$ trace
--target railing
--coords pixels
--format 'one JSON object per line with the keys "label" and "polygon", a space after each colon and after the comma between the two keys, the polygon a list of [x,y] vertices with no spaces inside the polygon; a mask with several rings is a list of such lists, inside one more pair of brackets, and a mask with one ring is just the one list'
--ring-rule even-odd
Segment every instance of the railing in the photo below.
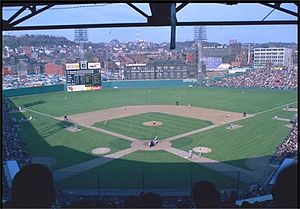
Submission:
{"label": "railing", "polygon": [[220,191],[239,191],[240,188],[247,185],[239,181],[239,171],[233,171],[231,172],[221,172],[213,174],[209,173],[209,175],[205,173],[193,172],[120,172],[116,173],[110,172],[70,173],[56,173],[55,176],[59,176],[61,180],[56,179],[56,189],[59,191],[63,191],[69,194],[84,196],[85,195],[95,195],[108,196],[113,195],[120,196],[137,195],[143,192],[150,191],[158,193],[165,196],[172,196],[176,195],[189,196],[191,192],[191,188],[194,183],[203,180],[212,181]]}

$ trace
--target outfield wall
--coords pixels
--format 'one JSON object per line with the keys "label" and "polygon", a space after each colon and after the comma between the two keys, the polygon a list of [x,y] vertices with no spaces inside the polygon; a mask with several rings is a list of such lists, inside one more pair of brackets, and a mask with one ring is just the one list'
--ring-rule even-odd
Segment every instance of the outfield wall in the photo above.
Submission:
{"label": "outfield wall", "polygon": [[[182,80],[147,80],[113,81],[103,81],[102,84],[103,89],[124,88],[154,88],[181,87],[196,86],[199,84],[192,79],[184,79]],[[66,85],[62,84],[60,85],[54,85],[34,87],[23,88],[11,89],[3,90],[3,96],[10,97],[21,96],[37,94],[66,91]],[[259,90],[282,91],[295,91],[297,90],[272,89],[249,87],[247,88],[239,87],[236,89],[248,89]],[[208,87],[211,88],[234,88],[232,87]]]}
{"label": "outfield wall", "polygon": [[[143,80],[121,81],[106,81],[102,82],[102,85],[103,89],[122,88],[151,88],[172,87],[186,87],[190,85],[196,85],[195,80],[187,79],[183,80]],[[51,85],[47,86],[31,87],[26,88],[8,89],[3,91],[3,95],[7,97],[22,96],[36,94],[65,91],[66,89],[66,85],[60,84],[62,85]]]}
{"label": "outfield wall", "polygon": [[116,81],[110,81],[102,82],[102,85],[104,89],[119,88],[151,88],[170,87],[186,87],[190,85],[194,85],[196,84],[196,80],[192,79],[185,79],[181,80],[136,80]]}
{"label": "outfield wall", "polygon": [[62,85],[55,85],[43,86],[33,87],[23,88],[11,89],[3,90],[3,96],[10,97],[19,96],[23,96],[28,95],[45,93],[56,92],[64,91],[65,89],[65,85],[61,84]]}

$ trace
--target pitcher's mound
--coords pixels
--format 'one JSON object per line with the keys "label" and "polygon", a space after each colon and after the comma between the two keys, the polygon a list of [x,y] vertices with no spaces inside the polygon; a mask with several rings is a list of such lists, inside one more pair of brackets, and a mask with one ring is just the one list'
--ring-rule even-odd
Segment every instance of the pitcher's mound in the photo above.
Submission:
{"label": "pitcher's mound", "polygon": [[143,140],[136,140],[131,143],[131,147],[139,150],[150,151],[162,150],[170,147],[171,145],[172,144],[168,141],[162,140],[163,141],[158,141],[158,144],[157,144],[152,147],[150,147],[148,143],[149,143],[149,141]]}
{"label": "pitcher's mound", "polygon": [[143,125],[146,126],[161,126],[163,123],[159,121],[146,121],[148,122],[144,122]]}
{"label": "pitcher's mound", "polygon": [[106,147],[98,147],[100,148],[96,148],[92,150],[92,153],[98,155],[109,153],[111,150],[110,148]]}
{"label": "pitcher's mound", "polygon": [[213,150],[207,147],[196,147],[194,148],[193,149],[194,152],[198,152],[198,154],[201,150],[202,153],[209,153]]}

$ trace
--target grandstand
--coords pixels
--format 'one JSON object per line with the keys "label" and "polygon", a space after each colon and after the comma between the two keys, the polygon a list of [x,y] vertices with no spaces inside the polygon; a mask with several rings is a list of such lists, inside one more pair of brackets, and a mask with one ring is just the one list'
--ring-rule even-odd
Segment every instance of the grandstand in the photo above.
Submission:
{"label": "grandstand", "polygon": [[270,68],[258,69],[252,70],[248,70],[247,72],[234,76],[225,78],[217,81],[215,80],[210,80],[206,82],[206,86],[230,87],[239,88],[258,88],[277,89],[296,90],[298,81],[298,69],[299,68],[295,67],[290,69],[286,68],[282,70],[274,70]]}

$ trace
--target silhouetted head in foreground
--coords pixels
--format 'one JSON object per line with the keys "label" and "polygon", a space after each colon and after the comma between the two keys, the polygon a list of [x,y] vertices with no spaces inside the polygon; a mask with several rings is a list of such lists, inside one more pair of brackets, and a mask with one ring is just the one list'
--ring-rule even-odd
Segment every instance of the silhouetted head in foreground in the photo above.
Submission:
{"label": "silhouetted head in foreground", "polygon": [[53,184],[53,177],[51,172],[48,168],[38,164],[33,164],[24,167],[17,173],[12,182],[12,198],[10,206],[14,207],[25,208],[31,207],[32,208],[44,208],[51,207],[55,199],[55,192]]}
{"label": "silhouetted head in foreground", "polygon": [[139,197],[135,196],[128,196],[130,197],[126,197],[128,198],[126,199],[123,207],[126,208],[138,208],[139,206]]}
{"label": "silhouetted head in foreground", "polygon": [[276,179],[276,182],[272,192],[273,199],[274,201],[275,207],[286,208],[298,208],[299,204],[298,203],[298,175],[297,164],[293,164],[293,165],[287,167],[282,170],[279,174]]}
{"label": "silhouetted head in foreground", "polygon": [[140,208],[162,208],[162,200],[159,194],[157,194],[150,192],[146,192],[148,193],[144,193],[140,198]]}
{"label": "silhouetted head in foreground", "polygon": [[197,208],[217,208],[221,207],[221,200],[219,191],[218,191],[213,183],[206,181],[202,181],[195,183],[192,188],[193,200],[194,198],[195,203]]}

